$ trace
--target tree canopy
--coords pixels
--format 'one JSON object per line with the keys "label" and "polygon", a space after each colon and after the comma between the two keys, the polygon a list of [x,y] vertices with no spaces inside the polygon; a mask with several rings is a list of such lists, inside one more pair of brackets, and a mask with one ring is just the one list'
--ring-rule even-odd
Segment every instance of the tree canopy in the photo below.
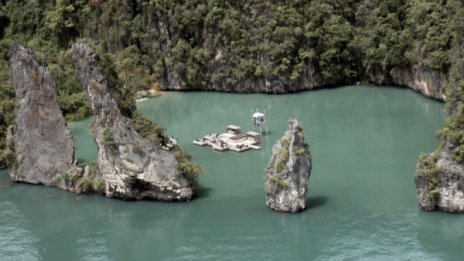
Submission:
{"label": "tree canopy", "polygon": [[20,43],[32,48],[43,60],[47,61],[57,83],[60,105],[67,119],[78,119],[89,115],[90,108],[82,92],[71,60],[67,51],[77,38],[87,38],[95,41],[106,63],[113,65],[111,76],[123,82],[115,92],[128,112],[135,106],[123,98],[155,85],[166,88],[189,90],[196,89],[208,90],[215,85],[220,85],[231,91],[240,91],[246,81],[275,80],[281,82],[289,90],[309,77],[315,77],[324,85],[344,84],[359,81],[381,83],[380,79],[389,78],[394,71],[422,66],[450,77],[450,108],[455,108],[462,101],[462,32],[463,2],[458,0],[351,0],[345,1],[323,0],[298,1],[280,0],[113,0],[59,0],[53,1],[29,0],[0,1],[0,108],[5,114],[0,114],[0,150],[4,148],[5,128],[11,123],[12,101],[13,95],[9,73],[9,47],[13,43]]}

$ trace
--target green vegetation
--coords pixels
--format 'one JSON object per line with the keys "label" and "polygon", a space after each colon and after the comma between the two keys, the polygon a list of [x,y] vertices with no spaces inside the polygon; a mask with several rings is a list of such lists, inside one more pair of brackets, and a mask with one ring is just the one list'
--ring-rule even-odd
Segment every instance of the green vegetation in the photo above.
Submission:
{"label": "green vegetation", "polygon": [[102,141],[104,145],[110,149],[110,151],[114,152],[117,150],[117,146],[114,140],[114,134],[112,129],[110,128],[105,128],[105,129],[103,133],[103,139]]}
{"label": "green vegetation", "polygon": [[[135,112],[132,121],[135,130],[143,137],[156,144],[163,146],[165,146],[168,140],[166,136],[164,127],[150,120],[150,119],[139,112]],[[183,151],[177,144],[171,150],[174,154],[178,163],[177,167],[180,174],[181,175],[186,178],[190,185],[194,188],[198,187],[197,178],[204,173],[200,166],[193,162],[191,156]],[[134,152],[141,151],[139,147],[141,145],[136,143],[137,144],[133,144],[133,148]]]}
{"label": "green vegetation", "polygon": [[75,182],[80,175],[79,175],[75,173],[64,172],[60,173],[57,173],[53,179],[56,180],[64,180],[66,182]]}
{"label": "green vegetation", "polygon": [[172,149],[178,163],[178,170],[180,174],[181,175],[186,178],[186,179],[191,187],[195,188],[199,187],[198,186],[197,178],[204,173],[200,166],[193,162],[191,156],[183,151],[181,149],[178,145],[175,145]]}
{"label": "green vegetation", "polygon": [[103,70],[108,82],[108,86],[110,90],[112,98],[116,101],[121,112],[125,116],[131,118],[136,110],[135,97],[134,90],[126,85],[118,78],[117,73],[114,69],[115,67],[115,62],[112,57],[104,52],[101,48],[97,48],[97,52],[100,58],[99,63]]}
{"label": "green vegetation", "polygon": [[167,138],[165,134],[165,128],[158,124],[150,120],[150,119],[139,112],[135,112],[132,121],[135,131],[145,138],[156,144],[160,144],[164,146],[167,142]]}
{"label": "green vegetation", "polygon": [[305,149],[300,147],[294,149],[294,154],[298,157],[300,157],[304,155],[305,153]]}
{"label": "green vegetation", "polygon": [[[0,61],[0,168],[7,166],[12,166],[16,159],[13,151],[14,147],[7,139],[7,131],[9,126],[13,123],[14,119],[15,104],[14,95],[14,91],[12,87],[9,83],[9,77],[7,76],[7,72],[3,71],[2,63]],[[6,86],[2,86],[2,81],[4,84],[6,80]]]}
{"label": "green vegetation", "polygon": [[462,103],[456,110],[452,115],[450,115],[445,125],[439,130],[438,134],[441,138],[449,140],[453,145],[451,148],[453,159],[456,163],[464,163],[464,112],[462,111],[464,108]]}
{"label": "green vegetation", "polygon": [[428,183],[428,194],[429,198],[434,200],[437,199],[440,195],[438,187],[438,175],[442,172],[441,168],[437,166],[437,160],[438,160],[436,152],[429,155],[422,155],[418,162],[417,172],[417,176],[427,179]]}
{"label": "green vegetation", "polygon": [[436,164],[438,159],[436,155],[434,154],[425,154],[420,156],[418,163],[418,170],[417,172],[418,176],[430,178],[433,180],[435,180],[434,184],[436,184],[436,178],[438,174],[439,174],[441,170]]}
{"label": "green vegetation", "polygon": [[[84,96],[68,51],[73,41],[79,38],[90,39],[97,42],[96,46],[109,81],[112,92],[124,115],[132,117],[135,110],[134,93],[157,85],[161,88],[204,89],[216,88],[232,91],[250,91],[248,82],[278,82],[284,90],[293,90],[311,78],[319,85],[345,84],[361,81],[387,84],[400,73],[411,68],[422,68],[450,76],[450,109],[462,101],[462,63],[464,5],[460,0],[437,1],[433,0],[366,0],[348,1],[316,0],[308,1],[266,0],[246,1],[198,0],[160,1],[138,0],[91,0],[23,1],[0,1],[0,111],[0,150],[5,150],[5,128],[11,124],[14,106],[9,67],[9,48],[12,43],[20,43],[32,48],[40,58],[47,62],[56,80],[60,105],[67,120],[77,120],[90,114],[90,107]],[[460,124],[453,121],[464,116],[451,109],[456,117],[449,121],[447,129],[453,132],[462,130]],[[460,161],[464,158],[460,141],[455,141],[459,143],[456,160]],[[276,86],[272,85],[265,91],[274,92]],[[443,131],[444,136],[456,134]]]}
{"label": "green vegetation", "polygon": [[132,151],[135,153],[143,153],[142,145],[138,142],[137,141],[133,143]]}
{"label": "green vegetation", "polygon": [[86,193],[102,193],[104,189],[104,185],[105,185],[102,177],[98,174],[97,170],[98,166],[96,161],[92,161],[87,164],[87,165],[89,169],[88,175],[84,176],[82,179],[82,183],[80,184],[80,188],[81,192]]}
{"label": "green vegetation", "polygon": [[[458,163],[464,163],[464,80],[464,31],[461,29],[464,28],[464,22],[462,18],[452,23],[449,29],[452,41],[451,42],[452,47],[450,60],[451,66],[449,75],[450,77],[450,82],[447,91],[447,95],[448,99],[447,104],[447,111],[449,116],[445,124],[438,133],[438,134],[444,141],[439,150],[447,143],[447,145],[451,151],[454,161]],[[457,17],[464,17],[464,8],[457,8],[455,11]]]}
{"label": "green vegetation", "polygon": [[286,188],[290,186],[289,182],[286,180],[284,178],[282,174],[274,174],[276,175],[269,176],[269,180],[277,185],[282,186],[280,187]]}
{"label": "green vegetation", "polygon": [[[67,186],[72,189],[81,193],[102,193],[104,188],[104,182],[101,176],[98,175],[97,168],[97,161],[93,161],[88,163],[82,162],[78,163],[79,168],[74,169],[73,171],[69,172],[58,173],[53,179],[59,181],[64,181]],[[84,175],[82,171],[88,165],[88,174]]]}
{"label": "green vegetation", "polygon": [[[3,141],[0,138],[0,168],[9,166],[14,168],[17,167],[17,156],[15,152],[14,145],[14,141],[13,137],[4,137]],[[8,136],[7,131],[5,131],[5,136]]]}
{"label": "green vegetation", "polygon": [[290,140],[288,139],[282,139],[280,145],[281,146],[279,149],[277,153],[277,159],[276,157],[277,163],[276,169],[278,173],[282,173],[282,172],[285,168],[290,155],[288,149]]}

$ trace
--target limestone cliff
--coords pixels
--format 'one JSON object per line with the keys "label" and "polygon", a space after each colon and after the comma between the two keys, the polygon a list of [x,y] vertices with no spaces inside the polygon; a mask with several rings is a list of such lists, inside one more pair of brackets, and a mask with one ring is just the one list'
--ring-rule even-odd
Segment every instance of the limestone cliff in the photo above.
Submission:
{"label": "limestone cliff", "polygon": [[451,149],[452,143],[446,140],[442,147],[432,154],[423,156],[418,163],[416,170],[415,183],[417,190],[417,195],[421,208],[427,211],[433,211],[437,210],[454,213],[464,213],[464,165],[455,162],[451,154]]}
{"label": "limestone cliff", "polygon": [[174,151],[162,149],[161,141],[155,142],[141,135],[134,127],[133,119],[122,114],[110,91],[112,87],[99,63],[99,57],[93,48],[82,42],[73,44],[72,52],[77,64],[79,75],[86,95],[90,101],[94,111],[95,119],[91,129],[99,151],[98,158],[98,172],[103,178],[105,185],[104,191],[107,196],[125,199],[142,199],[146,198],[169,201],[190,200],[194,193],[193,185],[181,170],[179,160]]}
{"label": "limestone cliff", "polygon": [[298,120],[289,120],[289,128],[284,135],[273,147],[271,159],[266,169],[265,178],[266,205],[270,208],[277,211],[288,212],[294,213],[305,209],[307,200],[308,182],[312,166],[310,153],[307,145],[304,140],[304,131],[299,125]]}
{"label": "limestone cliff", "polygon": [[385,77],[380,77],[376,79],[372,79],[371,81],[381,85],[390,84],[388,85],[404,86],[414,90],[421,93],[426,96],[434,99],[443,101],[446,99],[445,94],[445,87],[448,83],[448,79],[445,75],[441,73],[430,69],[423,65],[416,65],[411,68],[407,69],[397,70],[392,71],[389,76]]}
{"label": "limestone cliff", "polygon": [[[160,81],[161,90],[175,91],[184,90],[202,90],[241,93],[271,93],[278,94],[296,92],[323,88],[333,86],[338,86],[354,84],[355,81],[348,79],[337,81],[325,81],[321,74],[314,70],[313,66],[308,65],[303,77],[296,81],[291,82],[287,79],[283,78],[248,78],[239,82],[234,86],[229,86],[226,82],[220,83],[210,83],[203,87],[197,88],[180,84],[178,80],[168,81]],[[446,101],[445,91],[445,87],[448,83],[448,77],[442,73],[432,70],[425,66],[421,65],[416,65],[410,68],[394,70],[387,74],[382,74],[371,78],[359,79],[364,83],[370,84],[402,86],[411,89],[420,93],[427,97],[442,101]],[[170,79],[178,79],[177,74],[173,71],[169,71]]]}
{"label": "limestone cliff", "polygon": [[59,173],[68,172],[73,166],[73,141],[69,130],[66,125],[58,105],[54,80],[51,76],[46,64],[39,62],[35,57],[32,51],[19,45],[14,45],[11,50],[11,72],[15,90],[16,100],[18,107],[16,113],[16,121],[14,129],[14,144],[16,156],[16,162],[10,174],[13,181],[54,186],[61,186],[59,180],[55,178]]}

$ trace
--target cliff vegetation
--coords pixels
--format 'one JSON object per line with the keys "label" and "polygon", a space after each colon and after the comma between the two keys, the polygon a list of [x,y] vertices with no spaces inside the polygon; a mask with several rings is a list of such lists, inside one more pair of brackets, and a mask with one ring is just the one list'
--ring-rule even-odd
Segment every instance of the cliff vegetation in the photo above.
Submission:
{"label": "cliff vegetation", "polygon": [[[0,4],[0,150],[6,150],[6,131],[13,118],[14,105],[9,64],[9,47],[14,43],[21,43],[35,50],[40,59],[47,61],[57,84],[59,104],[67,120],[77,120],[91,114],[91,108],[82,91],[69,51],[72,43],[79,38],[94,39],[109,81],[118,78],[123,84],[114,84],[113,94],[124,114],[132,114],[134,106],[130,98],[136,91],[154,88],[169,90],[204,90],[281,93],[361,81],[382,84],[407,84],[400,78],[408,78],[408,71],[430,72],[449,78],[450,84],[448,90],[450,112],[452,116],[441,134],[455,139],[457,145],[455,150],[456,160],[464,159],[464,141],[458,133],[462,132],[462,99],[461,63],[463,2],[458,0],[441,1],[425,0],[353,0],[345,1],[323,0],[301,1],[275,0],[271,1],[219,0],[130,0],[74,0],[43,1],[3,0]],[[437,94],[425,92],[435,98],[442,98],[440,89]],[[112,68],[105,67],[105,64],[115,64]],[[1,152],[1,163],[6,154]]]}

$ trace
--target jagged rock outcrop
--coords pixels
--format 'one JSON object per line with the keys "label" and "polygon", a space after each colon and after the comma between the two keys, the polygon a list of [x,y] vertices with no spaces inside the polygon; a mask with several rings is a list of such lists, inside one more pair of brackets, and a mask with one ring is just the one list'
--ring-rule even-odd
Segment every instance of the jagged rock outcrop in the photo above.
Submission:
{"label": "jagged rock outcrop", "polygon": [[289,121],[289,128],[284,135],[273,147],[271,159],[266,169],[265,178],[266,205],[270,208],[277,211],[297,213],[296,212],[306,209],[308,182],[310,175],[312,166],[310,152],[308,146],[305,142],[304,137],[304,132],[296,119]]}
{"label": "jagged rock outcrop", "polygon": [[452,143],[446,140],[443,146],[433,153],[425,156],[420,159],[417,165],[416,171],[415,182],[420,207],[427,211],[433,211],[437,210],[454,213],[464,213],[464,165],[455,162],[450,152]]}
{"label": "jagged rock outcrop", "polygon": [[94,111],[95,119],[91,128],[99,151],[98,158],[98,172],[102,177],[105,184],[104,192],[107,196],[125,199],[153,199],[169,201],[181,201],[191,199],[194,193],[192,185],[186,177],[180,172],[178,160],[172,151],[164,150],[159,143],[155,143],[144,137],[134,129],[133,120],[123,115],[110,91],[111,87],[102,68],[99,64],[99,58],[94,49],[83,42],[74,43],[72,48],[73,56],[76,61],[79,74],[86,95],[90,101]]}
{"label": "jagged rock outcrop", "polygon": [[55,84],[46,64],[39,62],[32,51],[19,45],[13,45],[11,49],[11,70],[18,107],[16,113],[16,124],[14,128],[14,144],[16,156],[16,162],[10,174],[13,181],[54,186],[61,186],[61,181],[55,178],[60,173],[68,172],[73,167],[73,142],[71,134],[66,124],[58,105]]}

